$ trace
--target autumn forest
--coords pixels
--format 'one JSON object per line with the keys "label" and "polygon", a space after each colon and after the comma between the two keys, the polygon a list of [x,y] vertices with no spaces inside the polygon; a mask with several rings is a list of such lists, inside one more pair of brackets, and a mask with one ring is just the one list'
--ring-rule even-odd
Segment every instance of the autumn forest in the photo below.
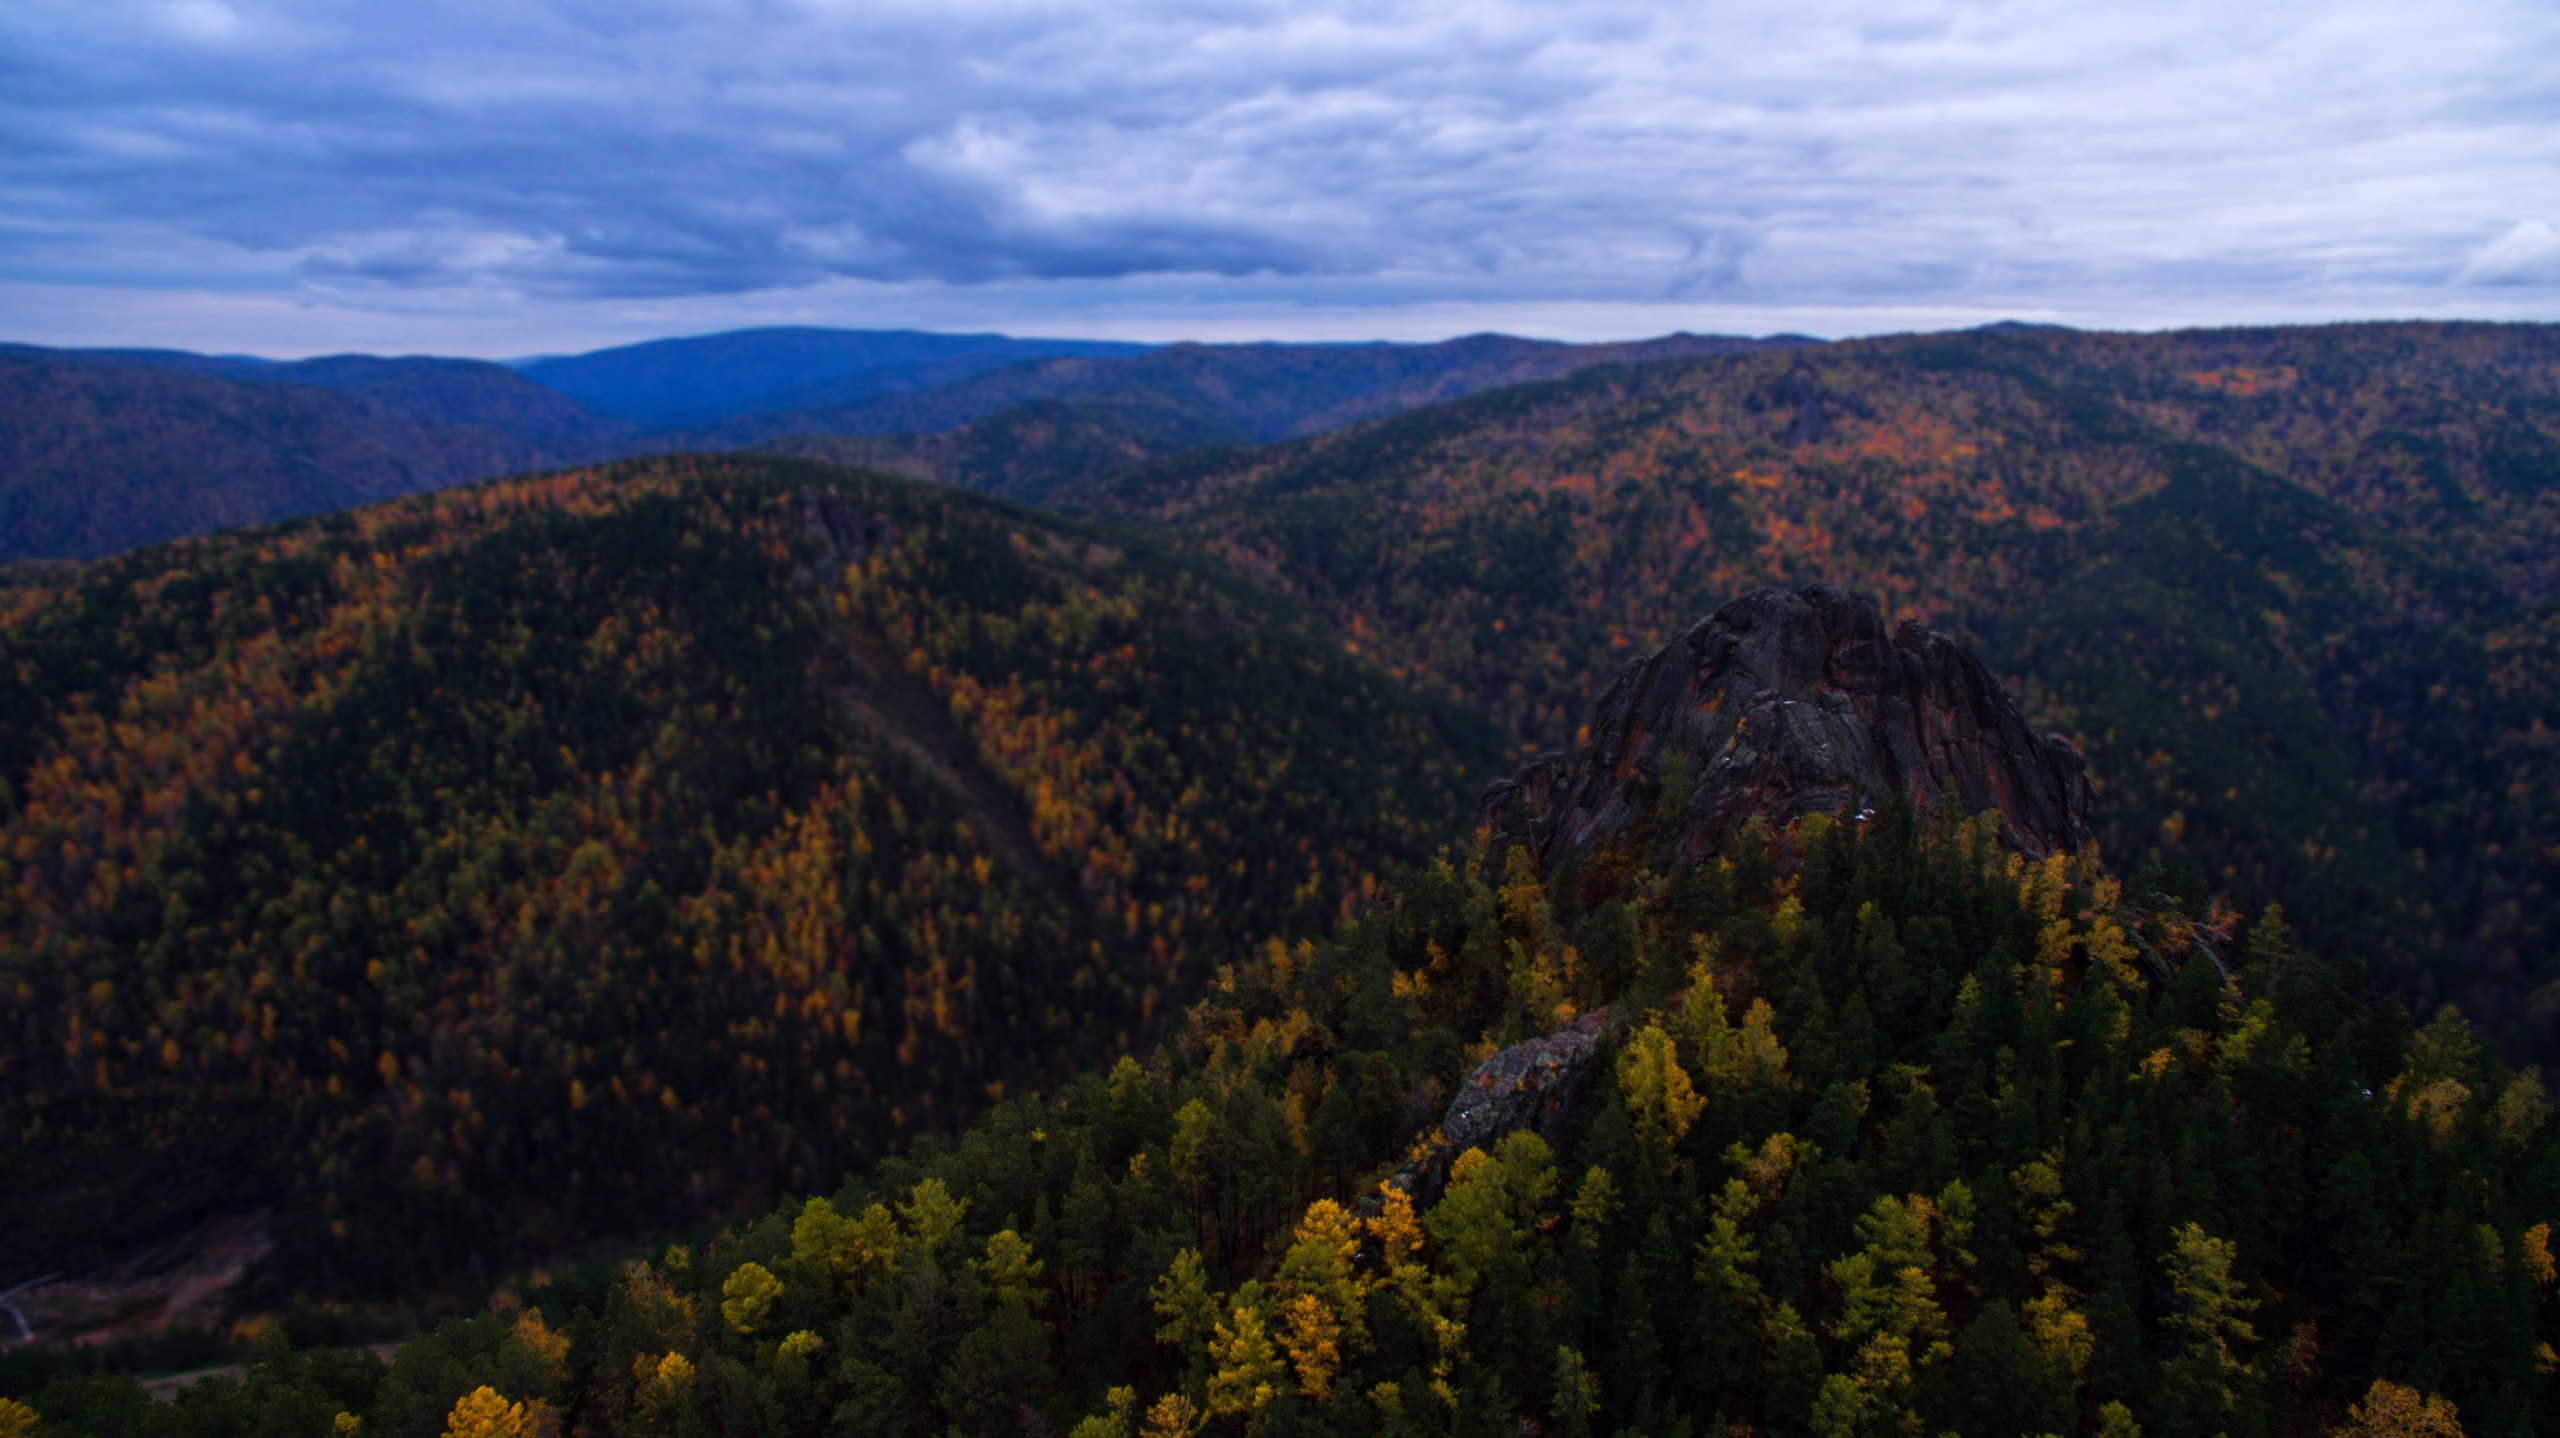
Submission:
{"label": "autumn forest", "polygon": [[[115,429],[122,498],[74,512],[46,478],[89,440],[0,471],[0,502],[74,538],[0,577],[0,1341],[0,1438],[676,1435],[1988,1438],[2560,1433],[2560,1134],[2548,1094],[2560,1024],[2560,329],[2409,324],[2110,335],[2019,328],[1870,340],[1003,353],[895,389],[657,429],[510,375],[391,380],[371,369],[307,378],[0,355],[0,399]],[[446,446],[447,470],[212,503],[169,477],[314,473],[296,453],[374,454],[393,420]],[[1644,728],[1637,691],[1673,652],[1770,667],[1759,728],[1675,673],[1676,724]],[[1893,644],[1751,628],[1766,588],[1875,614]],[[1970,791],[1921,773],[2049,776],[2077,841],[2054,843],[2008,777]],[[114,526],[139,513],[196,536],[123,549]]]}

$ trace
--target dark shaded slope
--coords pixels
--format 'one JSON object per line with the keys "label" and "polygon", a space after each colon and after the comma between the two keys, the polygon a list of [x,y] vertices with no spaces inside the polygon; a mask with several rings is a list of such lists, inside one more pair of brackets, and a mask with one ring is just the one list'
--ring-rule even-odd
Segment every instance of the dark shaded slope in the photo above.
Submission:
{"label": "dark shaded slope", "polygon": [[2222,449],[2301,484],[2390,532],[2421,540],[2443,558],[2481,565],[2497,574],[2513,596],[2532,602],[2560,594],[2560,325],[2445,322],[2186,331],[2163,335],[2044,336],[2010,349],[2002,362],[2061,373],[2174,434]]}
{"label": "dark shaded slope", "polygon": [[540,452],[501,437],[402,421],[363,401],[304,387],[244,383],[128,365],[0,357],[0,553],[10,557],[97,555],[168,538],[341,508],[540,463]]}

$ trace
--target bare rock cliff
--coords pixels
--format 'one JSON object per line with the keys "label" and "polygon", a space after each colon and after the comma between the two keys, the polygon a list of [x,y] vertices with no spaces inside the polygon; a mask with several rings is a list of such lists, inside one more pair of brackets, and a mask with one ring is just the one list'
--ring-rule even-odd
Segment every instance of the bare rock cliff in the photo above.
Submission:
{"label": "bare rock cliff", "polygon": [[2078,750],[2058,735],[2039,734],[1980,661],[1954,640],[1909,622],[1890,627],[1873,603],[1827,585],[1798,590],[1761,589],[1728,603],[1673,643],[1624,672],[1600,701],[1587,746],[1571,761],[1551,754],[1487,791],[1478,819],[1502,839],[1527,844],[1543,870],[1676,824],[1679,851],[1692,860],[1713,855],[1726,835],[1755,814],[1778,828],[1811,813],[1855,815],[1906,789],[1925,812],[1950,789],[1965,813],[1997,811],[2002,842],[2033,859],[2089,843],[2091,791]]}

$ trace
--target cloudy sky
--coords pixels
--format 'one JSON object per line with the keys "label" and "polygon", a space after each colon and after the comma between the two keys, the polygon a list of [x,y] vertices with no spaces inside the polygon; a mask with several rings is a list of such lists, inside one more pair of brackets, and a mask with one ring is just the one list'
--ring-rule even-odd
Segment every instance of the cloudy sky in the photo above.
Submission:
{"label": "cloudy sky", "polygon": [[2419,315],[2560,319],[2560,5],[2548,0],[2140,0],[1547,0],[1543,3],[1277,0],[10,0],[0,8],[0,339],[298,353],[345,349],[515,355],[758,323],[886,325],[1145,338],[1430,338],[1488,328],[1584,339],[1689,330],[1848,334],[2018,317],[2107,326]]}

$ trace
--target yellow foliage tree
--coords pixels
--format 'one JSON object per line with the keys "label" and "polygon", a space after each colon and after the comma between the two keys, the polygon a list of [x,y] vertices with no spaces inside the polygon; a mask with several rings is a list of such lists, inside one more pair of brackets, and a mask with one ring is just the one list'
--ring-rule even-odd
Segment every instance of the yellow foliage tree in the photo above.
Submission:
{"label": "yellow foliage tree", "polygon": [[1149,1409],[1142,1438],[1190,1438],[1200,1427],[1200,1415],[1189,1399],[1180,1393],[1167,1393]]}
{"label": "yellow foliage tree", "polygon": [[1658,1024],[1649,1024],[1631,1038],[1617,1063],[1617,1081],[1635,1126],[1638,1140],[1658,1163],[1669,1166],[1672,1150],[1702,1115],[1706,1100],[1695,1092],[1688,1074],[1678,1062],[1676,1042]]}
{"label": "yellow foliage tree", "polygon": [[1299,1293],[1285,1299],[1280,1307],[1281,1328],[1280,1341],[1297,1375],[1300,1393],[1320,1403],[1330,1396],[1333,1377],[1339,1371],[1346,1328],[1339,1317],[1316,1293]]}
{"label": "yellow foliage tree", "polygon": [[2551,1224],[2544,1222],[2535,1224],[2522,1235],[2521,1253],[2528,1276],[2536,1287],[2549,1287],[2560,1277],[2560,1264],[2556,1264],[2550,1246]]}
{"label": "yellow foliage tree", "polygon": [[481,1386],[459,1398],[448,1417],[445,1438],[527,1438],[536,1432],[544,1404],[511,1403],[491,1387]]}
{"label": "yellow foliage tree", "polygon": [[1284,1371],[1269,1334],[1260,1284],[1249,1280],[1237,1293],[1228,1321],[1218,1323],[1210,1348],[1213,1367],[1207,1390],[1209,1411],[1214,1417],[1257,1412],[1277,1396]]}
{"label": "yellow foliage tree", "polygon": [[954,1199],[940,1178],[928,1178],[917,1184],[911,1194],[909,1202],[900,1206],[899,1213],[911,1238],[930,1252],[937,1252],[958,1234],[968,1203],[966,1199]]}
{"label": "yellow foliage tree", "polygon": [[1136,1438],[1136,1396],[1133,1387],[1115,1386],[1108,1389],[1105,1396],[1105,1412],[1085,1417],[1070,1430],[1069,1438]]}
{"label": "yellow foliage tree", "polygon": [[2096,1438],[2142,1438],[2142,1431],[2127,1405],[2119,1401],[2110,1401],[2102,1406],[2099,1412]]}
{"label": "yellow foliage tree", "polygon": [[748,1261],[723,1281],[721,1312],[732,1328],[741,1333],[752,1333],[760,1326],[784,1288],[779,1280],[760,1264]]}
{"label": "yellow foliage tree", "polygon": [[2076,1381],[2085,1373],[2095,1351],[2095,1336],[2088,1320],[2076,1307],[2081,1295],[2059,1277],[2058,1265],[2078,1262],[2082,1255],[2060,1237],[2064,1225],[2077,1211],[2064,1196],[2058,1154],[2049,1154],[2012,1173],[2010,1183],[2015,1202],[2036,1242],[2027,1259],[2028,1274],[2040,1290],[2020,1308],[2026,1343],[2050,1370],[2068,1374]]}
{"label": "yellow foliage tree", "polygon": [[1379,1186],[1379,1211],[1366,1221],[1370,1240],[1378,1246],[1386,1283],[1412,1323],[1431,1345],[1434,1395],[1454,1395],[1448,1382],[1464,1347],[1466,1326],[1451,1315],[1464,1299],[1454,1278],[1436,1274],[1419,1258],[1424,1241],[1422,1227],[1409,1193],[1389,1181]]}
{"label": "yellow foliage tree", "polygon": [[847,1224],[828,1199],[820,1195],[809,1200],[794,1221],[791,1238],[792,1258],[795,1263],[832,1277],[842,1273],[851,1266],[853,1255],[847,1239]]}
{"label": "yellow foliage tree", "polygon": [[518,1316],[511,1328],[512,1339],[541,1358],[551,1371],[555,1379],[565,1381],[568,1375],[569,1341],[567,1335],[549,1329],[539,1308],[526,1308]]}
{"label": "yellow foliage tree", "polygon": [[1179,1251],[1171,1264],[1150,1290],[1151,1307],[1162,1322],[1156,1335],[1159,1341],[1177,1346],[1194,1364],[1203,1361],[1216,1330],[1218,1305],[1209,1284],[1202,1258],[1195,1248]]}
{"label": "yellow foliage tree", "polygon": [[2464,1438],[2455,1404],[2439,1395],[2427,1394],[2387,1380],[2376,1379],[2360,1402],[2351,1408],[2346,1423],[2329,1430],[2334,1438]]}
{"label": "yellow foliage tree", "polygon": [[986,1245],[982,1271],[989,1287],[999,1303],[1013,1303],[1029,1308],[1044,1264],[1034,1257],[1031,1245],[1012,1229],[1005,1229],[991,1236]]}
{"label": "yellow foliage tree", "polygon": [[1284,1297],[1281,1309],[1281,1342],[1297,1372],[1301,1393],[1320,1401],[1330,1395],[1332,1377],[1338,1371],[1346,1345],[1356,1344],[1365,1328],[1361,1308],[1372,1284],[1354,1270],[1361,1225],[1347,1209],[1327,1198],[1310,1205],[1301,1218],[1279,1270],[1278,1285]]}
{"label": "yellow foliage tree", "polygon": [[1866,1427],[1871,1409],[1884,1404],[1900,1428],[1908,1425],[1912,1395],[1922,1371],[1952,1356],[1945,1316],[1936,1299],[1932,1236],[1938,1220],[1937,1206],[1923,1194],[1883,1198],[1855,1226],[1863,1248],[1826,1266],[1825,1272],[1843,1293],[1842,1312],[1832,1329],[1850,1355],[1847,1373],[1831,1375],[1818,1395],[1812,1424],[1818,1433],[1851,1432]]}
{"label": "yellow foliage tree", "polygon": [[1755,999],[1747,1008],[1737,1045],[1737,1075],[1743,1082],[1754,1082],[1781,1087],[1785,1085],[1788,1052],[1776,1036],[1774,1010],[1765,999]]}

